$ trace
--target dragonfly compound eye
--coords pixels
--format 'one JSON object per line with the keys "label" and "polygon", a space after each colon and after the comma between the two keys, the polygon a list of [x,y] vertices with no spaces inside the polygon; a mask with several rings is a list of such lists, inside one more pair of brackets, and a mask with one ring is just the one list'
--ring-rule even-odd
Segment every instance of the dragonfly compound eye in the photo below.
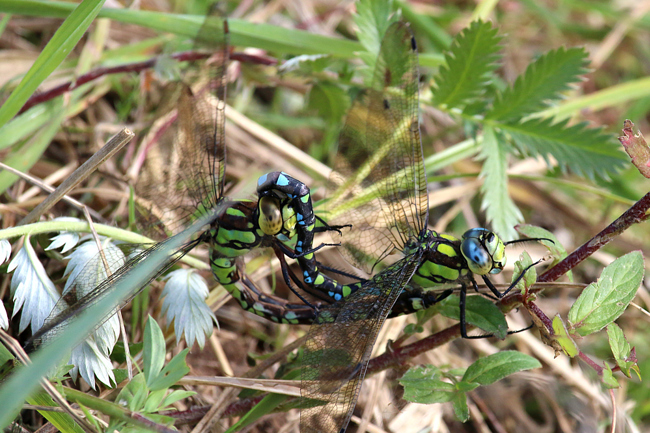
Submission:
{"label": "dragonfly compound eye", "polygon": [[484,247],[491,258],[492,262],[492,267],[489,271],[490,274],[497,274],[501,272],[506,263],[505,244],[497,235],[492,232],[487,232],[483,243]]}
{"label": "dragonfly compound eye", "polygon": [[265,196],[260,199],[258,204],[259,210],[259,220],[258,222],[261,230],[267,235],[276,235],[282,230],[283,226],[282,212],[281,212],[279,203],[277,199],[269,196]]}
{"label": "dragonfly compound eye", "polygon": [[288,206],[283,206],[282,211],[283,227],[284,231],[289,238],[293,237],[296,233],[296,228],[297,220],[296,211],[294,207]]}

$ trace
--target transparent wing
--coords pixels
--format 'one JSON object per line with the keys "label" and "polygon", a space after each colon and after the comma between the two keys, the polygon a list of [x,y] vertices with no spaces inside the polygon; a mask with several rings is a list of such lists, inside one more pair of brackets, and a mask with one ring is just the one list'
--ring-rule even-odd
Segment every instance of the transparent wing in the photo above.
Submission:
{"label": "transparent wing", "polygon": [[[418,121],[418,106],[419,76],[417,51],[412,33],[406,23],[396,22],[389,27],[383,40],[376,64],[371,86],[357,98],[350,110],[340,138],[337,168],[331,178],[332,183],[340,185],[329,201],[334,224],[352,224],[351,230],[335,241],[343,244],[348,259],[356,266],[369,270],[395,248],[403,250],[407,240],[416,238],[426,225],[428,205],[424,168]],[[364,162],[357,172],[341,183],[342,175]]]}
{"label": "transparent wing", "polygon": [[211,16],[206,18],[195,41],[197,49],[205,47],[218,48],[207,63],[207,69],[202,76],[208,78],[191,87],[186,83],[176,83],[163,95],[163,101],[170,111],[161,117],[162,121],[155,130],[161,130],[160,137],[150,137],[156,144],[150,151],[136,185],[136,189],[146,232],[159,239],[178,233],[192,221],[216,205],[224,196],[226,151],[225,140],[226,70],[229,56],[227,20]]}
{"label": "transparent wing", "polygon": [[303,356],[301,395],[306,398],[324,401],[325,405],[301,410],[300,430],[304,432],[336,432],[343,431],[349,422],[377,335],[397,298],[414,273],[421,259],[421,252],[400,260],[367,282],[346,300],[321,309],[315,322],[310,328]]}

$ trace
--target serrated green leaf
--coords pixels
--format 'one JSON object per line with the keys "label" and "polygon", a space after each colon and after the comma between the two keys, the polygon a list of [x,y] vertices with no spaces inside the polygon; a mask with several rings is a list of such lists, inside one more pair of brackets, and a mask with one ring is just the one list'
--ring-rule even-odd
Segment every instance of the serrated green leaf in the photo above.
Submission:
{"label": "serrated green leaf", "polygon": [[360,42],[369,54],[370,53],[376,58],[384,35],[387,29],[392,22],[396,21],[396,17],[389,19],[394,9],[392,0],[386,1],[362,0],[356,3],[356,7],[357,13],[354,18],[355,23],[358,27],[357,36]]}
{"label": "serrated green leaf", "polygon": [[314,85],[310,90],[308,106],[310,109],[318,112],[319,117],[327,119],[329,122],[339,122],[343,117],[349,107],[349,99],[342,88],[333,84],[324,82],[321,82]]}
{"label": "serrated green leaf", "polygon": [[619,387],[619,383],[613,375],[613,373],[609,365],[605,364],[605,368],[603,370],[603,374],[601,378],[602,382],[604,386],[611,389],[615,389]]}
{"label": "serrated green leaf", "polygon": [[478,383],[482,385],[488,385],[504,378],[509,375],[519,371],[527,370],[541,367],[540,361],[528,355],[515,351],[502,351],[479,359],[469,366],[462,381]]}
{"label": "serrated green leaf", "polygon": [[557,314],[553,319],[552,323],[552,327],[554,332],[554,339],[557,340],[566,355],[572,358],[579,354],[579,349],[574,341],[569,334],[565,324],[564,323],[559,314]]}
{"label": "serrated green leaf", "polygon": [[617,364],[620,368],[622,373],[629,377],[630,377],[630,369],[636,365],[636,355],[634,350],[626,339],[622,330],[615,322],[607,326],[607,333],[611,349]]}
{"label": "serrated green leaf", "polygon": [[469,418],[469,409],[467,403],[467,396],[463,393],[458,393],[454,395],[452,403],[456,417],[462,422],[466,422]]}
{"label": "serrated green leaf", "polygon": [[143,356],[143,370],[146,380],[147,385],[151,390],[151,384],[157,380],[164,365],[166,351],[166,347],[163,333],[155,320],[150,315],[145,326]]}
{"label": "serrated green leaf", "polygon": [[585,336],[600,330],[618,318],[625,310],[635,295],[641,283],[644,273],[643,256],[639,251],[635,251],[617,259],[604,269],[597,281],[587,286],[571,308],[568,315],[568,319],[574,328],[580,335]]}
{"label": "serrated green leaf", "polygon": [[508,191],[507,160],[507,151],[503,140],[498,140],[495,130],[491,127],[486,127],[484,131],[484,141],[480,156],[484,161],[480,176],[484,179],[481,189],[483,197],[481,208],[486,211],[487,218],[494,230],[506,239],[512,239],[515,235],[514,226],[523,219],[522,214],[509,196]]}
{"label": "serrated green leaf", "polygon": [[399,381],[404,388],[404,394],[403,398],[408,401],[424,404],[442,403],[450,401],[457,390],[453,383],[446,382],[441,380],[441,371],[436,367],[431,364],[426,366],[420,366],[409,369],[407,372]]}
{"label": "serrated green leaf", "polygon": [[446,65],[442,66],[434,81],[436,87],[433,91],[433,103],[439,105],[444,105],[451,108],[466,105],[482,95],[493,71],[498,67],[497,62],[500,58],[499,53],[501,37],[497,35],[497,30],[488,22],[476,21],[457,35],[452,44],[450,51],[445,54]]}
{"label": "serrated green leaf", "polygon": [[[529,238],[539,238],[550,239],[550,241],[546,240],[537,241],[539,242],[549,249],[550,252],[553,259],[548,265],[549,269],[562,260],[567,256],[567,252],[553,233],[543,228],[528,224],[518,224],[515,228],[518,233]],[[571,270],[567,274],[570,281],[573,281]]]}
{"label": "serrated green leaf", "polygon": [[531,119],[524,122],[516,123],[501,124],[499,128],[511,136],[514,144],[523,154],[534,156],[541,156],[549,163],[549,156],[554,157],[563,170],[568,168],[577,173],[593,179],[597,175],[605,178],[610,173],[627,165],[626,156],[618,147],[609,135],[602,134],[601,128],[588,128],[586,122],[567,127],[568,119],[553,124],[553,119]]}
{"label": "serrated green leaf", "polygon": [[518,119],[547,107],[551,102],[560,98],[562,92],[570,89],[572,84],[578,82],[581,75],[587,73],[588,53],[582,48],[573,48],[567,49],[563,47],[547,52],[529,65],[525,73],[517,78],[513,86],[506,88],[504,92],[498,95],[491,110],[485,117],[495,120],[505,120]]}
{"label": "serrated green leaf", "polygon": [[[518,279],[519,279],[515,288],[523,293],[535,283],[537,279],[537,274],[535,268],[531,266],[533,262],[529,254],[525,250],[515,263],[511,283]],[[525,275],[520,278],[521,274],[525,271]]]}
{"label": "serrated green leaf", "polygon": [[[495,306],[493,302],[480,296],[467,296],[465,309],[466,313],[466,322],[477,327],[498,338],[503,339],[507,334],[507,325],[503,313]],[[445,316],[456,320],[460,320],[460,315],[459,296],[453,295],[435,305],[438,311]]]}

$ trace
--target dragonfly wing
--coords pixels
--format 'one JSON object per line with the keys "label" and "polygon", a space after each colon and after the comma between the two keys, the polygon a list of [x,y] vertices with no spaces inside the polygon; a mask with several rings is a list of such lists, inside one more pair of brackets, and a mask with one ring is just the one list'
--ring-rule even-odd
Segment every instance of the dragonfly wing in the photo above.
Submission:
{"label": "dragonfly wing", "polygon": [[324,405],[302,410],[300,431],[307,432],[339,433],[347,426],[355,406],[359,391],[377,335],[395,301],[416,270],[421,258],[421,251],[401,260],[385,270],[366,283],[356,292],[341,302],[322,308],[310,330],[303,354],[302,379],[302,397],[327,402]]}
{"label": "dragonfly wing", "polygon": [[204,78],[191,88],[188,84],[180,82],[173,84],[162,100],[169,111],[162,119],[160,136],[150,137],[157,144],[148,151],[147,159],[136,183],[136,191],[139,197],[147,233],[155,235],[159,239],[178,233],[192,221],[218,204],[224,194],[226,152],[225,141],[226,71],[229,55],[227,22],[221,18],[209,16],[205,20],[196,39],[196,48],[201,49],[205,46],[220,47],[206,64],[207,70],[202,74]]}
{"label": "dragonfly wing", "polygon": [[[338,168],[332,176],[332,182],[342,184],[331,197],[333,224],[352,224],[351,233],[345,233],[342,239],[335,239],[348,247],[348,256],[353,263],[367,270],[395,248],[403,250],[408,239],[416,238],[426,226],[428,201],[418,118],[419,67],[415,39],[407,24],[398,21],[389,27],[383,40],[375,66],[371,87],[362,93],[353,103],[340,137]],[[341,172],[349,172],[351,168],[358,167],[361,161],[367,162],[344,182],[336,182]]]}

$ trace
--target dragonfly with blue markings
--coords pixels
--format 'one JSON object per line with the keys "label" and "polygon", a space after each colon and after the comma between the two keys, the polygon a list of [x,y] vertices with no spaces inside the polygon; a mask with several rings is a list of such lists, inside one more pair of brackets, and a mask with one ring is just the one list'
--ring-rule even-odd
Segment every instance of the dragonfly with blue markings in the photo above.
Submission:
{"label": "dragonfly with blue markings", "polygon": [[348,425],[377,335],[386,318],[401,308],[408,312],[426,307],[425,303],[413,300],[429,296],[429,305],[449,295],[454,287],[459,287],[461,334],[463,338],[484,338],[467,334],[465,312],[467,289],[480,290],[475,278],[480,276],[493,299],[500,299],[514,288],[524,272],[505,291],[499,291],[488,277],[501,272],[506,263],[505,246],[516,241],[505,243],[495,233],[483,228],[470,229],[460,238],[428,229],[428,195],[419,124],[419,69],[416,43],[408,24],[395,22],[388,26],[377,57],[370,86],[359,95],[349,110],[339,141],[339,157],[343,162],[340,167],[360,167],[353,175],[344,178],[337,169],[331,178],[338,188],[327,200],[332,214],[331,224],[350,224],[351,228],[333,236],[342,245],[340,249],[352,265],[371,272],[390,256],[398,252],[402,257],[369,279],[351,284],[341,284],[321,271],[312,253],[302,255],[297,259],[303,274],[303,283],[329,296],[333,302],[322,306],[317,312],[304,346],[301,396],[323,403],[301,411],[300,428],[302,432],[343,432]]}

